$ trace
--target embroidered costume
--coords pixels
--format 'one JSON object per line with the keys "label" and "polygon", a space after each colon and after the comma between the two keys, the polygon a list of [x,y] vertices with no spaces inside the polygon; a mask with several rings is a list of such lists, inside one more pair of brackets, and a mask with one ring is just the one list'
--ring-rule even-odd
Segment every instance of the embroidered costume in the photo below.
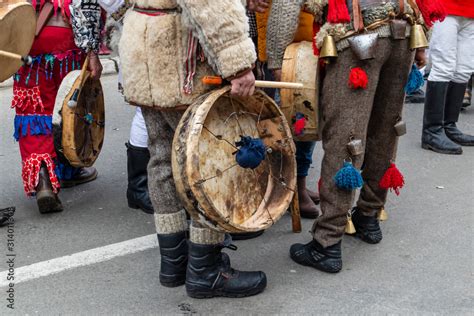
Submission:
{"label": "embroidered costume", "polygon": [[[50,182],[52,192],[57,194],[60,187],[60,180],[68,180],[77,175],[80,170],[72,168],[65,160],[59,161],[58,154],[55,149],[52,124],[52,116],[57,92],[63,78],[72,70],[80,69],[85,56],[85,51],[98,49],[98,39],[96,31],[99,27],[100,8],[92,1],[63,1],[61,8],[58,0],[53,0],[54,15],[57,19],[61,18],[65,21],[73,21],[74,29],[66,27],[50,26],[46,25],[35,39],[29,55],[33,58],[33,64],[23,66],[14,76],[12,108],[16,111],[14,123],[14,137],[19,143],[23,167],[22,176],[25,191],[28,196],[36,196],[40,179],[40,170],[42,166],[46,167],[46,176]],[[32,3],[38,12],[43,8],[45,1],[37,5],[36,0]]]}

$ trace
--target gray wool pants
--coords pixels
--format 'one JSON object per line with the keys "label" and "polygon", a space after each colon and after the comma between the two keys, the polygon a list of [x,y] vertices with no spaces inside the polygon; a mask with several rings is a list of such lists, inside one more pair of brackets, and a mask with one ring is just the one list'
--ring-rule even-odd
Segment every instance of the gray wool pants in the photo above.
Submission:
{"label": "gray wool pants", "polygon": [[[409,49],[409,40],[394,40],[390,38],[379,38],[375,59],[363,61],[358,60],[350,49],[342,51],[335,62],[327,65],[322,92],[322,143],[325,152],[321,170],[322,183],[320,191],[322,216],[315,221],[312,232],[314,239],[324,247],[328,247],[337,243],[342,239],[347,221],[347,214],[353,205],[355,193],[337,188],[333,178],[348,157],[347,145],[352,137],[362,140],[365,153],[351,158],[355,167],[359,169],[364,164],[363,174],[364,184],[357,205],[365,216],[373,216],[385,205],[388,191],[379,188],[379,182],[396,155],[397,137],[394,126],[401,117],[405,94],[404,89],[414,58],[414,52]],[[368,88],[354,90],[347,85],[350,69],[357,66],[363,68],[368,76]]]}
{"label": "gray wool pants", "polygon": [[[187,230],[188,226],[184,209],[177,195],[172,173],[171,158],[172,144],[175,130],[184,112],[180,111],[159,111],[146,107],[141,107],[147,128],[149,139],[148,147],[150,152],[150,160],[148,166],[148,179],[149,193],[151,201],[155,210],[155,223],[158,234],[171,234]],[[199,223],[193,222],[190,229],[190,239],[193,243],[202,244],[217,244],[224,242],[224,233],[218,232],[202,226]]]}

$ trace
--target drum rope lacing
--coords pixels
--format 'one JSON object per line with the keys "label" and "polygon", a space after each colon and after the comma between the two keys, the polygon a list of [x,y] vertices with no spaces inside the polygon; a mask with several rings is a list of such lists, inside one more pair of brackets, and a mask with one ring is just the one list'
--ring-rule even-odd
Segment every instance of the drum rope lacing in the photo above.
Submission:
{"label": "drum rope lacing", "polygon": [[[241,102],[231,97],[226,96],[224,97],[229,99],[233,109],[233,112],[223,121],[226,126],[233,117],[240,131],[241,135],[254,135],[256,131],[258,135],[257,127],[261,120],[262,114],[265,104],[263,100],[259,114],[245,111],[236,107],[234,101],[239,103]],[[285,189],[295,193],[295,190],[288,186],[283,175],[283,155],[282,151],[279,151],[280,155],[279,160],[280,165],[279,168],[279,175],[278,177],[274,175],[269,163],[266,164],[266,170],[259,175],[255,170],[250,170],[258,183],[260,178],[264,174],[269,174],[274,181],[284,187]],[[256,118],[256,123],[253,130],[249,134],[245,132],[239,120],[239,116],[243,116],[246,115]],[[208,178],[199,180],[196,184],[199,185],[207,181],[221,176],[226,172],[238,166],[237,162],[223,170],[219,170],[217,174]],[[219,141],[224,141],[235,149],[239,149],[234,144],[222,135],[218,135],[211,131],[207,126],[203,124],[203,128]],[[265,203],[265,210],[267,213],[269,218],[272,222],[273,225],[275,222],[268,208],[268,202],[264,195],[262,199]],[[266,156],[268,160],[272,160],[272,151],[268,150]],[[281,140],[287,142],[291,141],[291,138],[286,137]],[[250,215],[253,216],[258,212],[258,208]]]}

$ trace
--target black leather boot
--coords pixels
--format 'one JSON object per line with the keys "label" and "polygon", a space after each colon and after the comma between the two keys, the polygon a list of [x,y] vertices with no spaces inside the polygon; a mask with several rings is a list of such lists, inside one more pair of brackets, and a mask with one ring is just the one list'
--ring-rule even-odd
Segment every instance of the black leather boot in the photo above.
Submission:
{"label": "black leather boot", "polygon": [[370,244],[376,244],[380,242],[383,237],[381,229],[379,224],[379,220],[377,219],[377,215],[373,216],[364,216],[358,208],[354,208],[352,212],[352,221],[356,230],[356,232],[353,236],[357,237],[366,242]]}
{"label": "black leather boot", "polygon": [[436,82],[428,81],[426,95],[424,113],[422,139],[422,148],[432,150],[439,153],[448,154],[462,154],[462,147],[452,141],[446,136],[444,126],[444,116],[446,99],[449,83],[447,82]]}
{"label": "black leather boot", "polygon": [[38,208],[40,213],[44,213],[59,212],[63,211],[63,207],[61,202],[58,197],[53,191],[48,171],[46,166],[42,163],[39,174],[39,180],[38,184],[36,188],[36,196]]}
{"label": "black leather boot", "polygon": [[463,100],[467,85],[466,83],[458,83],[450,82],[449,85],[446,102],[444,120],[444,127],[446,135],[454,142],[460,145],[465,146],[474,146],[474,136],[465,134],[460,131],[457,127],[456,124],[458,121],[463,102]]}
{"label": "black leather boot", "polygon": [[127,198],[129,207],[133,209],[141,209],[144,213],[153,214],[154,210],[149,196],[147,167],[150,157],[149,149],[145,148],[136,147],[126,142],[127,152],[127,165],[128,179]]}
{"label": "black leather boot", "polygon": [[69,180],[61,180],[61,188],[65,189],[66,188],[70,188],[79,185],[87,183],[93,181],[97,178],[98,174],[97,170],[93,167],[83,167],[78,169],[73,178]]}
{"label": "black leather boot", "polygon": [[15,212],[15,207],[8,207],[10,208],[0,209],[0,227],[7,225],[9,222],[10,224],[10,220],[13,216]]}
{"label": "black leather boot", "polygon": [[341,241],[334,245],[324,248],[314,239],[312,241],[306,244],[295,244],[290,247],[290,257],[296,262],[301,265],[313,267],[319,270],[330,273],[338,273],[342,268],[342,260]]}
{"label": "black leather boot", "polygon": [[245,272],[232,269],[228,257],[221,252],[223,245],[208,245],[196,244],[189,242],[189,259],[186,278],[186,288],[188,296],[195,298],[227,297],[234,298],[245,297],[255,295],[262,292],[266,287],[266,275],[262,272]]}
{"label": "black leather boot", "polygon": [[186,271],[188,260],[188,247],[187,243],[186,232],[178,232],[180,233],[168,234],[158,234],[158,239],[161,257],[161,264],[159,276],[161,284],[166,287],[176,287],[184,284],[186,279]]}

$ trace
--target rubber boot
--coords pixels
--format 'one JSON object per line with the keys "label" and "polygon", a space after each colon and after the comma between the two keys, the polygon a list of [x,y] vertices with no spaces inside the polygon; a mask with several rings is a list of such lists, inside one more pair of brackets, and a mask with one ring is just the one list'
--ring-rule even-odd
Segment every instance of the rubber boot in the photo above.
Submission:
{"label": "rubber boot", "polygon": [[309,194],[306,185],[306,177],[297,177],[298,195],[300,210],[301,217],[310,219],[314,219],[320,216],[321,212]]}
{"label": "rubber boot", "polygon": [[129,143],[126,144],[127,150],[127,161],[128,183],[127,194],[128,206],[133,209],[139,209],[148,214],[153,214],[154,210],[149,196],[147,166],[150,159],[150,154],[148,149],[134,146]]}
{"label": "rubber boot", "polygon": [[342,268],[342,260],[341,241],[334,245],[325,248],[313,239],[312,241],[306,244],[295,244],[290,247],[290,257],[297,263],[301,265],[308,266],[318,269],[318,270],[330,273],[338,273]]}
{"label": "rubber boot", "polygon": [[427,87],[423,121],[422,144],[422,148],[432,150],[439,153],[448,154],[462,154],[462,147],[452,141],[446,136],[444,126],[444,116],[446,99],[449,83],[447,82],[438,82],[428,81]]}
{"label": "rubber boot", "polygon": [[63,211],[63,206],[56,193],[53,192],[52,186],[49,175],[48,171],[45,165],[42,163],[39,174],[39,180],[38,184],[36,188],[36,196],[38,208],[40,213],[45,214],[43,213],[59,212]]}
{"label": "rubber boot", "polygon": [[186,279],[186,273],[188,258],[188,249],[186,232],[178,232],[180,233],[166,234],[158,234],[158,239],[161,257],[161,263],[159,276],[161,284],[166,287],[176,287],[184,284]]}
{"label": "rubber boot", "polygon": [[377,215],[373,216],[364,216],[358,208],[354,208],[352,212],[351,218],[355,228],[356,232],[353,236],[361,239],[361,240],[370,244],[376,244],[380,242],[383,237],[381,229],[379,224],[379,220],[377,219]]}
{"label": "rubber boot", "polygon": [[266,287],[266,275],[262,272],[245,272],[232,269],[227,256],[223,256],[221,252],[223,245],[209,245],[197,244],[189,242],[189,259],[186,278],[186,288],[188,296],[195,298],[227,297],[234,298],[245,297],[255,295],[261,293]]}
{"label": "rubber boot", "polygon": [[459,116],[462,106],[464,95],[466,89],[467,83],[460,83],[450,82],[447,95],[445,111],[444,118],[444,126],[445,132],[449,139],[458,144],[464,146],[474,146],[474,136],[465,134],[463,133],[457,128],[456,123],[458,122]]}

